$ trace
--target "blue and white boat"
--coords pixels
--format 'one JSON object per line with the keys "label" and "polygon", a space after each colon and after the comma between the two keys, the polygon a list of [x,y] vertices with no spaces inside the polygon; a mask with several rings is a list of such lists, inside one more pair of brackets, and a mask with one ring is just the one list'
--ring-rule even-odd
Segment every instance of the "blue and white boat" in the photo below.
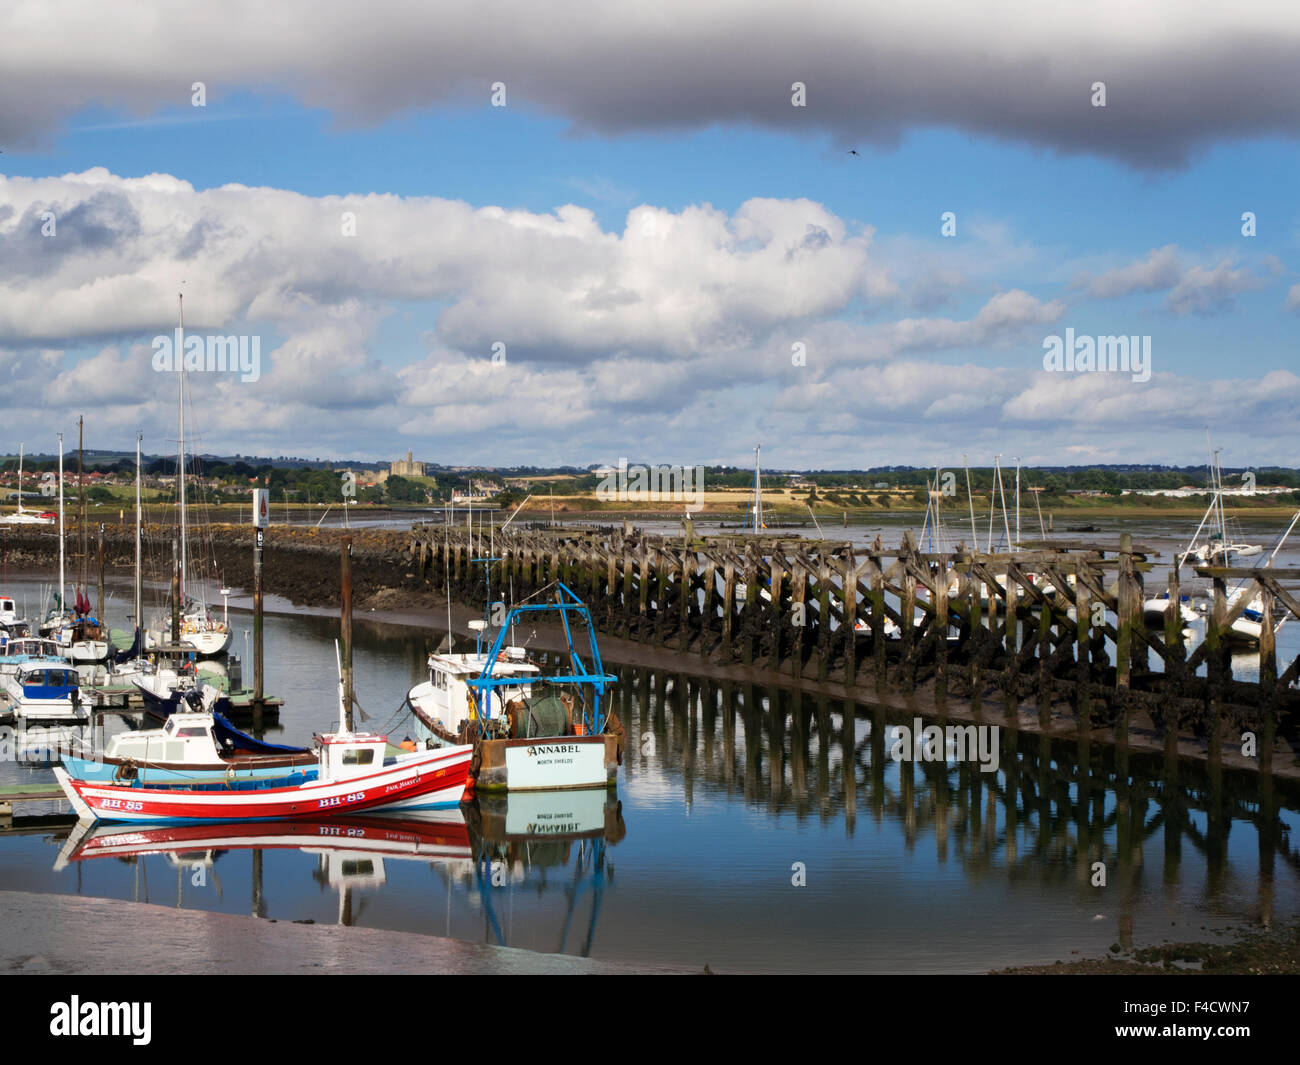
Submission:
{"label": "blue and white boat", "polygon": [[104,752],[93,757],[62,756],[63,766],[72,779],[99,784],[134,784],[154,786],[214,784],[282,780],[287,787],[316,778],[319,763],[315,750],[265,743],[236,729],[222,714],[205,711],[183,711],[172,714],[162,728],[125,732],[111,737]]}
{"label": "blue and white boat", "polygon": [[77,671],[62,658],[23,655],[8,659],[4,668],[0,670],[0,699],[6,712],[12,714],[19,727],[41,724],[81,724],[88,720],[88,713],[81,703]]}

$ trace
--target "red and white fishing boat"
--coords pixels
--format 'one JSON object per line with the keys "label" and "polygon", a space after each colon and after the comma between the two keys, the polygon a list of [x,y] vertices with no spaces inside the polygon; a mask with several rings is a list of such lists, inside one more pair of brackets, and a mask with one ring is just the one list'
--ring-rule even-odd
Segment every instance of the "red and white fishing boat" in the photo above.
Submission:
{"label": "red and white fishing boat", "polygon": [[62,789],[82,820],[158,822],[289,820],[365,812],[450,808],[460,804],[469,776],[473,745],[450,746],[389,756],[387,735],[352,732],[346,727],[341,666],[338,731],[317,736],[318,769],[316,778],[290,785],[283,777],[184,784],[101,784],[73,778],[62,766],[52,770]]}
{"label": "red and white fishing boat", "polygon": [[467,780],[473,746],[446,747],[385,758],[388,737],[374,734],[334,733],[319,737],[319,778],[293,786],[276,786],[277,780],[148,787],[97,784],[73,779],[62,767],[53,769],[58,782],[80,817],[86,820],[160,822],[269,820],[322,817],[347,813],[444,808],[459,805]]}

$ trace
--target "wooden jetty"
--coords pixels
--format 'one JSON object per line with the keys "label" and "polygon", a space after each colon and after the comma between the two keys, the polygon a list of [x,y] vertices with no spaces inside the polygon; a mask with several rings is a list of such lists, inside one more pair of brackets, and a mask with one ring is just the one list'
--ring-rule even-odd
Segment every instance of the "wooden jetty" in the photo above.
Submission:
{"label": "wooden jetty", "polygon": [[[523,599],[561,580],[585,599],[598,626],[608,634],[705,658],[710,663],[747,666],[799,680],[835,683],[867,700],[871,692],[927,693],[940,708],[952,696],[977,706],[999,701],[1010,719],[1031,703],[1046,728],[1058,703],[1074,713],[1080,733],[1107,728],[1121,746],[1134,725],[1155,726],[1172,748],[1188,733],[1205,743],[1212,759],[1223,743],[1250,731],[1257,739],[1259,768],[1268,772],[1279,740],[1300,749],[1295,710],[1300,703],[1300,656],[1279,671],[1272,628],[1284,610],[1300,619],[1300,593],[1285,586],[1300,579],[1300,570],[1199,568],[1195,572],[1212,586],[1205,640],[1189,653],[1178,608],[1182,592],[1177,571],[1168,578],[1169,607],[1162,631],[1144,625],[1145,578],[1158,554],[1124,533],[1116,545],[1052,540],[1015,553],[984,553],[959,546],[947,553],[922,552],[909,531],[897,547],[761,536],[697,536],[689,520],[678,537],[637,534],[627,527],[611,532],[495,531],[415,526],[408,546],[412,577],[474,606],[487,601],[481,558],[494,557],[493,598]],[[1234,679],[1227,638],[1231,625],[1257,596],[1263,603],[1265,636],[1258,647],[1258,680]],[[1228,582],[1245,586],[1229,608]]]}
{"label": "wooden jetty", "polygon": [[[97,711],[113,711],[124,712],[141,711],[145,708],[143,699],[134,685],[100,685],[82,688],[82,698]],[[253,690],[240,690],[226,693],[230,701],[232,711],[238,715],[252,714],[254,695]],[[267,696],[262,700],[268,718],[277,716],[284,701],[278,697]]]}
{"label": "wooden jetty", "polygon": [[57,785],[35,786],[37,785],[22,785],[0,786],[0,817],[7,817],[12,814],[14,803],[40,801],[66,801],[66,797]]}

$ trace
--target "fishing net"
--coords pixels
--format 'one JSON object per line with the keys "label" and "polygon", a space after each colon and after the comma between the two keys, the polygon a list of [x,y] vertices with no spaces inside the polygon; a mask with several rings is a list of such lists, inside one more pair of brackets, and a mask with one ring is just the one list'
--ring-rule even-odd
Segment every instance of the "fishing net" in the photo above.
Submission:
{"label": "fishing net", "polygon": [[570,728],[570,709],[556,692],[547,690],[526,699],[521,697],[511,702],[508,707],[511,723],[511,735],[517,738],[532,738],[568,735]]}

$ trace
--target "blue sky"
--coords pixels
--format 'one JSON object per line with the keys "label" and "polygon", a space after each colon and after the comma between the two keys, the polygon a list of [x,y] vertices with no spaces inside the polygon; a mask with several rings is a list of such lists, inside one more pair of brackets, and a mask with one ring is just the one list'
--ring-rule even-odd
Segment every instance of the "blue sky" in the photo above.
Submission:
{"label": "blue sky", "polygon": [[[713,23],[606,22],[586,4],[566,4],[574,27],[539,44],[522,8],[514,31],[468,7],[451,13],[437,40],[421,17],[384,0],[369,42],[354,42],[335,5],[288,4],[251,54],[202,12],[190,30],[89,24],[48,63],[79,64],[65,89],[43,82],[38,37],[10,39],[15,94],[0,110],[0,248],[8,277],[0,294],[0,372],[8,370],[12,408],[0,450],[49,450],[50,417],[68,426],[82,410],[96,445],[129,447],[138,428],[165,451],[173,386],[148,366],[150,340],[173,323],[178,290],[197,333],[259,335],[265,364],[255,384],[195,375],[204,445],[213,449],[383,459],[412,449],[432,462],[606,462],[628,453],[659,462],[742,462],[757,439],[782,467],[924,464],[998,452],[1043,462],[1200,462],[1208,423],[1231,464],[1298,463],[1294,337],[1300,309],[1300,211],[1295,200],[1297,115],[1260,87],[1300,46],[1296,17],[1249,3],[1216,34],[1213,11],[1158,4],[1128,27],[1122,4],[1063,58],[1049,47],[1065,27],[1027,6],[1020,21],[962,29],[960,6],[930,5],[952,33],[936,43],[923,17],[830,2],[809,9],[806,48],[786,63],[781,9],[720,4]],[[1151,380],[1120,374],[1051,375],[1042,368],[1043,338],[1069,327],[1079,334],[1152,336]],[[110,45],[122,33],[169,59],[156,71],[123,73]],[[887,29],[904,60],[853,63],[853,40],[877,41]],[[1266,33],[1273,51],[1242,54],[1232,26]],[[696,53],[718,32],[735,54],[702,65]],[[1106,109],[1088,105],[1095,70],[1111,78]],[[808,84],[808,108],[788,107],[794,68]],[[344,210],[356,215],[355,241],[331,232]],[[506,78],[508,105],[489,106],[493,76]],[[190,84],[206,73],[206,106],[191,107]],[[509,354],[493,373],[489,350],[498,340]],[[946,211],[956,213],[956,236],[939,235]],[[1255,212],[1257,235],[1242,235],[1244,211]],[[41,243],[45,210],[61,228]]]}

